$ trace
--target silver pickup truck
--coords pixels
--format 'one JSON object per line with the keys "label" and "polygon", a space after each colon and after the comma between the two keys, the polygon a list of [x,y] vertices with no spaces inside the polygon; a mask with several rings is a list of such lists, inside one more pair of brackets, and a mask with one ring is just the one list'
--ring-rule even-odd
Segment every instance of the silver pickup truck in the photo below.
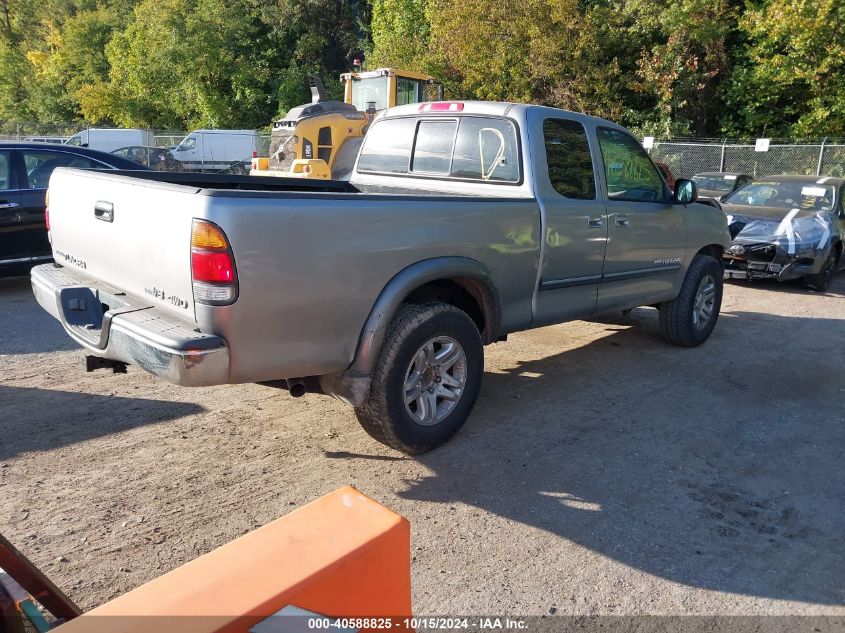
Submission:
{"label": "silver pickup truck", "polygon": [[671,343],[691,347],[706,341],[716,323],[722,296],[722,253],[731,242],[723,212],[696,202],[695,184],[681,179],[672,193],[637,140],[623,128],[605,120],[540,106],[481,102],[438,102],[397,107],[379,115],[366,136],[348,182],[213,175],[56,170],[49,184],[49,227],[55,262],[32,270],[32,285],[38,301],[86,351],[87,368],[109,367],[122,372],[130,363],[173,383],[192,386],[260,382],[286,387],[294,397],[315,390],[352,404],[364,429],[377,440],[406,453],[426,452],[449,439],[463,424],[473,408],[483,375],[483,346],[504,339],[507,333],[644,306],[658,307],[663,335]]}

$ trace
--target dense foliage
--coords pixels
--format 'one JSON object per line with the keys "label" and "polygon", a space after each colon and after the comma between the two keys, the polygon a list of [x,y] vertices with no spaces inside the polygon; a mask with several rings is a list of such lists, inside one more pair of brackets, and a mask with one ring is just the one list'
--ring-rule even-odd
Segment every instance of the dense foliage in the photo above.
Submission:
{"label": "dense foliage", "polygon": [[368,67],[387,65],[425,71],[442,78],[450,96],[539,102],[604,116],[657,135],[845,136],[845,0],[397,0],[0,0],[0,120],[36,122],[82,121],[130,126],[177,127],[259,127],[293,106],[308,100],[305,75],[318,72],[332,93],[339,94],[338,73],[349,70],[353,57],[366,50]]}

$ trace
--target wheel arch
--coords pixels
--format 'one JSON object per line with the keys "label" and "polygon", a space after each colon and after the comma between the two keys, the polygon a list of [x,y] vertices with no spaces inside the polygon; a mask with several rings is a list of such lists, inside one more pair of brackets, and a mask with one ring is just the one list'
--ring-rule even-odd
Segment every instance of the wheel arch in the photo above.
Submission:
{"label": "wheel arch", "polygon": [[714,243],[705,246],[701,248],[696,252],[696,256],[699,255],[708,255],[712,257],[717,261],[721,262],[725,251],[724,245]]}
{"label": "wheel arch", "polygon": [[488,270],[481,262],[469,258],[449,256],[429,259],[412,264],[395,275],[381,291],[361,331],[354,360],[347,371],[370,373],[375,366],[388,328],[396,313],[404,303],[418,303],[434,300],[442,301],[465,311],[476,324],[485,344],[493,342],[498,335],[501,309],[498,293]]}

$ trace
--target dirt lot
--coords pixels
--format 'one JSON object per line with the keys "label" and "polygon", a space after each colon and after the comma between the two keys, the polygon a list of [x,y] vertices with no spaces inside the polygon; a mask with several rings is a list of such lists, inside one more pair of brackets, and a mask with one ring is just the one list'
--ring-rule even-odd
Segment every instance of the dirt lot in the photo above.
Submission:
{"label": "dirt lot", "polygon": [[344,484],[351,484],[411,519],[414,605],[417,614],[656,614],[845,614],[845,273],[826,295],[813,295],[796,286],[730,285],[714,336],[702,349],[686,350],[667,346],[659,337],[655,310],[636,310],[629,318],[599,323],[579,322],[516,335],[487,349],[485,382],[477,409],[462,433],[445,447],[417,459],[406,458],[370,440],[341,402],[312,395],[296,400],[273,388],[251,385],[189,390],[160,382],[134,368],[126,375],[81,372],[79,352],[56,323],[36,306],[25,279],[0,281],[0,529],[85,608],[93,607]]}

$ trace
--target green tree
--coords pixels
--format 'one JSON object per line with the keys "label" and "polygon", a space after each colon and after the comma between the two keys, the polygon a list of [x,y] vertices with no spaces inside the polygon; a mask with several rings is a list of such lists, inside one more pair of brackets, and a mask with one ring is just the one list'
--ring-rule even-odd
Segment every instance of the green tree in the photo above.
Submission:
{"label": "green tree", "polygon": [[370,28],[372,46],[367,62],[370,68],[385,66],[414,70],[427,71],[430,65],[429,44],[429,37],[431,29],[427,14],[428,0],[374,0],[372,7],[372,18]]}
{"label": "green tree", "polygon": [[737,54],[739,62],[733,75],[727,102],[725,130],[735,134],[808,137],[845,136],[845,4],[840,0],[769,0],[764,6],[747,10],[738,25],[749,42]]}

